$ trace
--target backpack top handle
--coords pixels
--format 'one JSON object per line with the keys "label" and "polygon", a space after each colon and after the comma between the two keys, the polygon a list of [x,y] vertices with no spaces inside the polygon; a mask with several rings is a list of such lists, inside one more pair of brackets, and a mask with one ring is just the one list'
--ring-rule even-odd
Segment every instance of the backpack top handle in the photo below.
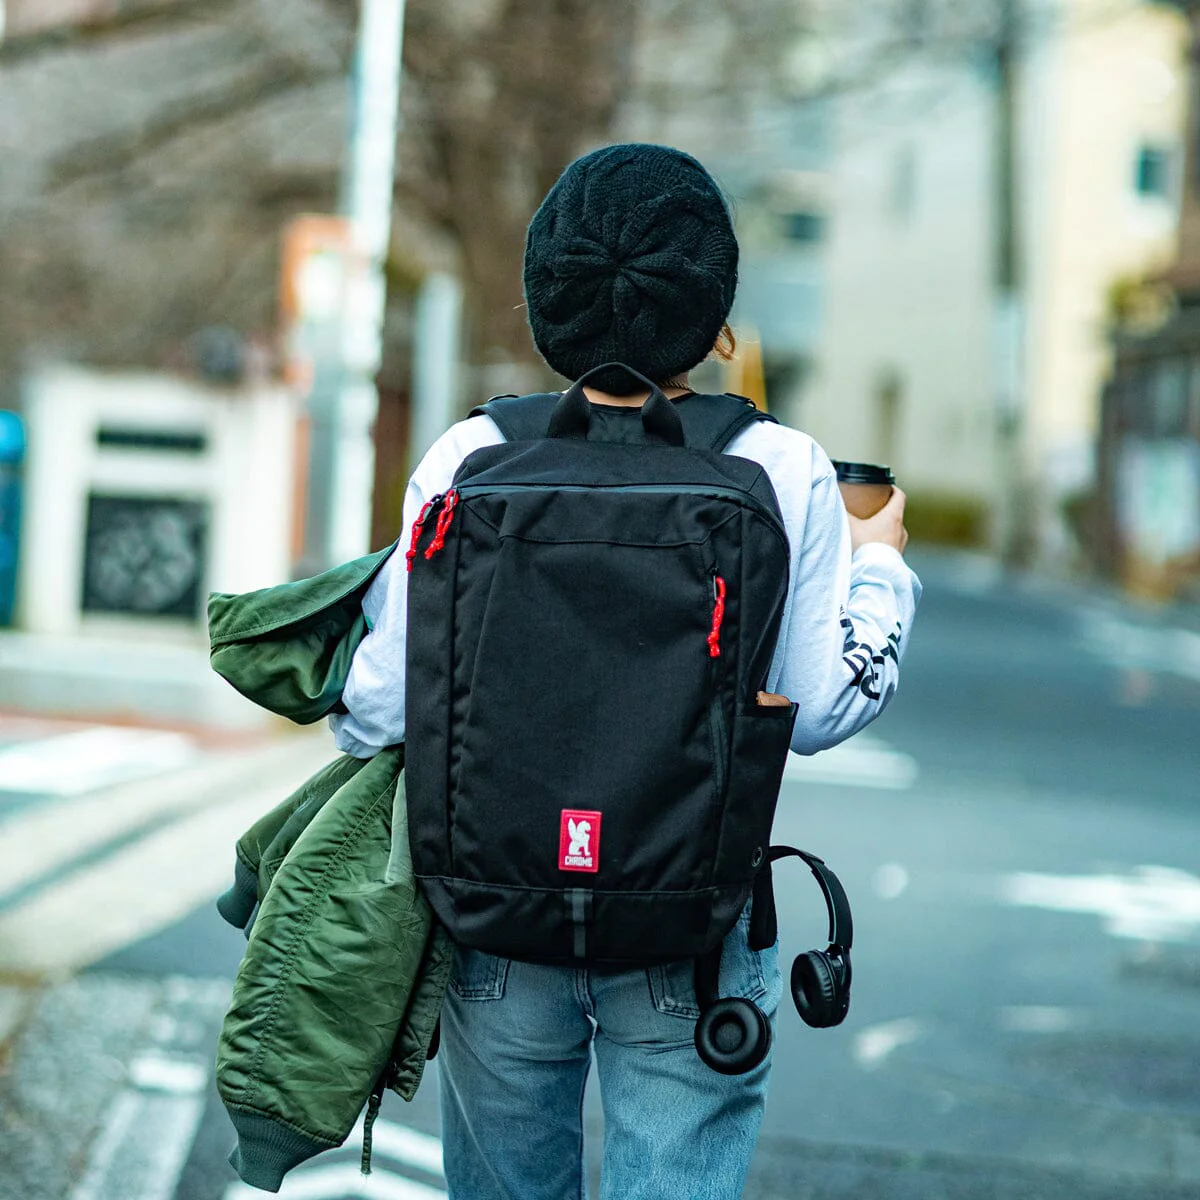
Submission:
{"label": "backpack top handle", "polygon": [[675,407],[665,395],[660,387],[636,370],[622,363],[605,363],[586,372],[563,393],[550,418],[546,436],[552,438],[586,438],[591,421],[591,408],[584,391],[584,385],[587,380],[602,371],[618,367],[646,386],[650,392],[649,398],[641,408],[642,423],[646,433],[676,447],[683,447],[685,443],[683,423]]}

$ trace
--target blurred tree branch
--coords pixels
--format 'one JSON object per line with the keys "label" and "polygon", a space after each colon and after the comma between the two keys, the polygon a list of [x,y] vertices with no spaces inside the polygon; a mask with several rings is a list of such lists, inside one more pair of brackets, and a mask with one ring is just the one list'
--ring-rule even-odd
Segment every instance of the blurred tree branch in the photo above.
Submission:
{"label": "blurred tree branch", "polygon": [[242,0],[145,0],[139,3],[125,3],[110,11],[99,11],[79,21],[45,26],[37,25],[28,32],[21,32],[21,25],[10,17],[10,25],[16,24],[16,32],[9,32],[0,43],[0,65],[17,62],[64,48],[96,43],[115,37],[172,27],[202,17],[218,21],[238,5]]}
{"label": "blurred tree branch", "polygon": [[135,130],[88,141],[51,161],[48,179],[48,190],[55,191],[91,175],[122,171],[176,138],[193,133],[293,91],[307,90],[323,79],[342,74],[340,70],[318,69],[286,59],[264,64],[256,75],[167,106]]}
{"label": "blurred tree branch", "polygon": [[[268,330],[274,319],[278,232],[291,213],[334,208],[346,125],[346,87],[358,6],[348,0],[98,0],[67,25],[47,29],[34,0],[9,0],[14,19],[0,53],[0,366],[32,344],[53,344],[101,361],[153,361],[200,324],[219,321],[249,330]],[[635,109],[652,137],[670,113],[697,112],[704,136],[745,147],[743,114],[765,103],[785,113],[811,99],[869,85],[908,54],[982,57],[993,51],[999,0],[863,0],[609,0],[408,0],[403,107],[395,196],[413,243],[394,252],[418,264],[434,237],[455,246],[468,297],[471,361],[536,363],[522,310],[521,256],[528,217],[566,163],[579,152],[611,139]],[[1125,12],[1133,0],[1112,0]]]}

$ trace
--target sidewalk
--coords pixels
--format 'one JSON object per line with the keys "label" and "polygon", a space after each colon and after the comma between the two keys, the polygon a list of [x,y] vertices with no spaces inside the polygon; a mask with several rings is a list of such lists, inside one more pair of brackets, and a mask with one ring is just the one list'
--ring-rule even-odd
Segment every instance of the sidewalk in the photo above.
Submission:
{"label": "sidewalk", "polygon": [[210,669],[206,645],[146,639],[44,636],[0,630],[0,837],[7,849],[0,857],[0,1061],[49,989],[117,949],[154,934],[215,897],[231,878],[234,842],[244,829],[337,753],[324,725],[305,730],[255,706]]}
{"label": "sidewalk", "polygon": [[99,720],[109,723],[139,723],[194,727],[227,732],[266,732],[285,724],[235,692],[233,688],[210,669],[207,645],[198,636],[195,642],[173,642],[147,638],[82,636],[60,637],[0,630],[0,710]]}

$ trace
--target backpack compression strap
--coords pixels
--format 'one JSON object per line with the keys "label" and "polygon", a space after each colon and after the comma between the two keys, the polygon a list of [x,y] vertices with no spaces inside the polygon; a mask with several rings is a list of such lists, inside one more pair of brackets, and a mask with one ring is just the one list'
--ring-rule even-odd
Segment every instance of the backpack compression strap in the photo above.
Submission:
{"label": "backpack compression strap", "polygon": [[[749,399],[732,394],[713,395],[691,394],[674,401],[685,430],[686,445],[721,452],[744,429],[756,421],[777,422],[774,417],[756,408]],[[524,396],[497,396],[471,410],[469,416],[486,415],[491,417],[507,441],[535,440],[545,437],[552,412],[561,398],[561,393],[543,393]]]}

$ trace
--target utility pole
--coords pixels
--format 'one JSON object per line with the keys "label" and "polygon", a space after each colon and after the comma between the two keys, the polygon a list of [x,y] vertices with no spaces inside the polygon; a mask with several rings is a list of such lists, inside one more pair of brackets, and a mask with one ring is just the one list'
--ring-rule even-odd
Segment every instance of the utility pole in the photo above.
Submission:
{"label": "utility pole", "polygon": [[374,473],[373,427],[378,405],[375,377],[382,358],[382,331],[386,301],[385,264],[390,242],[405,0],[360,0],[360,19],[353,78],[351,133],[342,184],[341,213],[348,219],[353,249],[346,268],[340,329],[329,360],[319,363],[309,405],[311,432],[308,497],[302,571],[320,570],[368,552]]}
{"label": "utility pole", "polygon": [[1020,0],[999,0],[999,22],[994,59],[995,81],[995,250],[993,285],[993,321],[998,463],[1000,490],[996,548],[1007,565],[1021,565],[1031,552],[1030,508],[1024,450],[1026,412],[1024,356],[1026,319],[1021,266],[1022,234],[1019,163],[1018,114],[1021,19]]}
{"label": "utility pole", "polygon": [[453,275],[434,271],[423,280],[418,294],[414,322],[411,418],[408,451],[408,468],[411,473],[430,446],[448,429],[455,419],[454,404],[458,391],[459,337],[463,299],[461,285]]}

